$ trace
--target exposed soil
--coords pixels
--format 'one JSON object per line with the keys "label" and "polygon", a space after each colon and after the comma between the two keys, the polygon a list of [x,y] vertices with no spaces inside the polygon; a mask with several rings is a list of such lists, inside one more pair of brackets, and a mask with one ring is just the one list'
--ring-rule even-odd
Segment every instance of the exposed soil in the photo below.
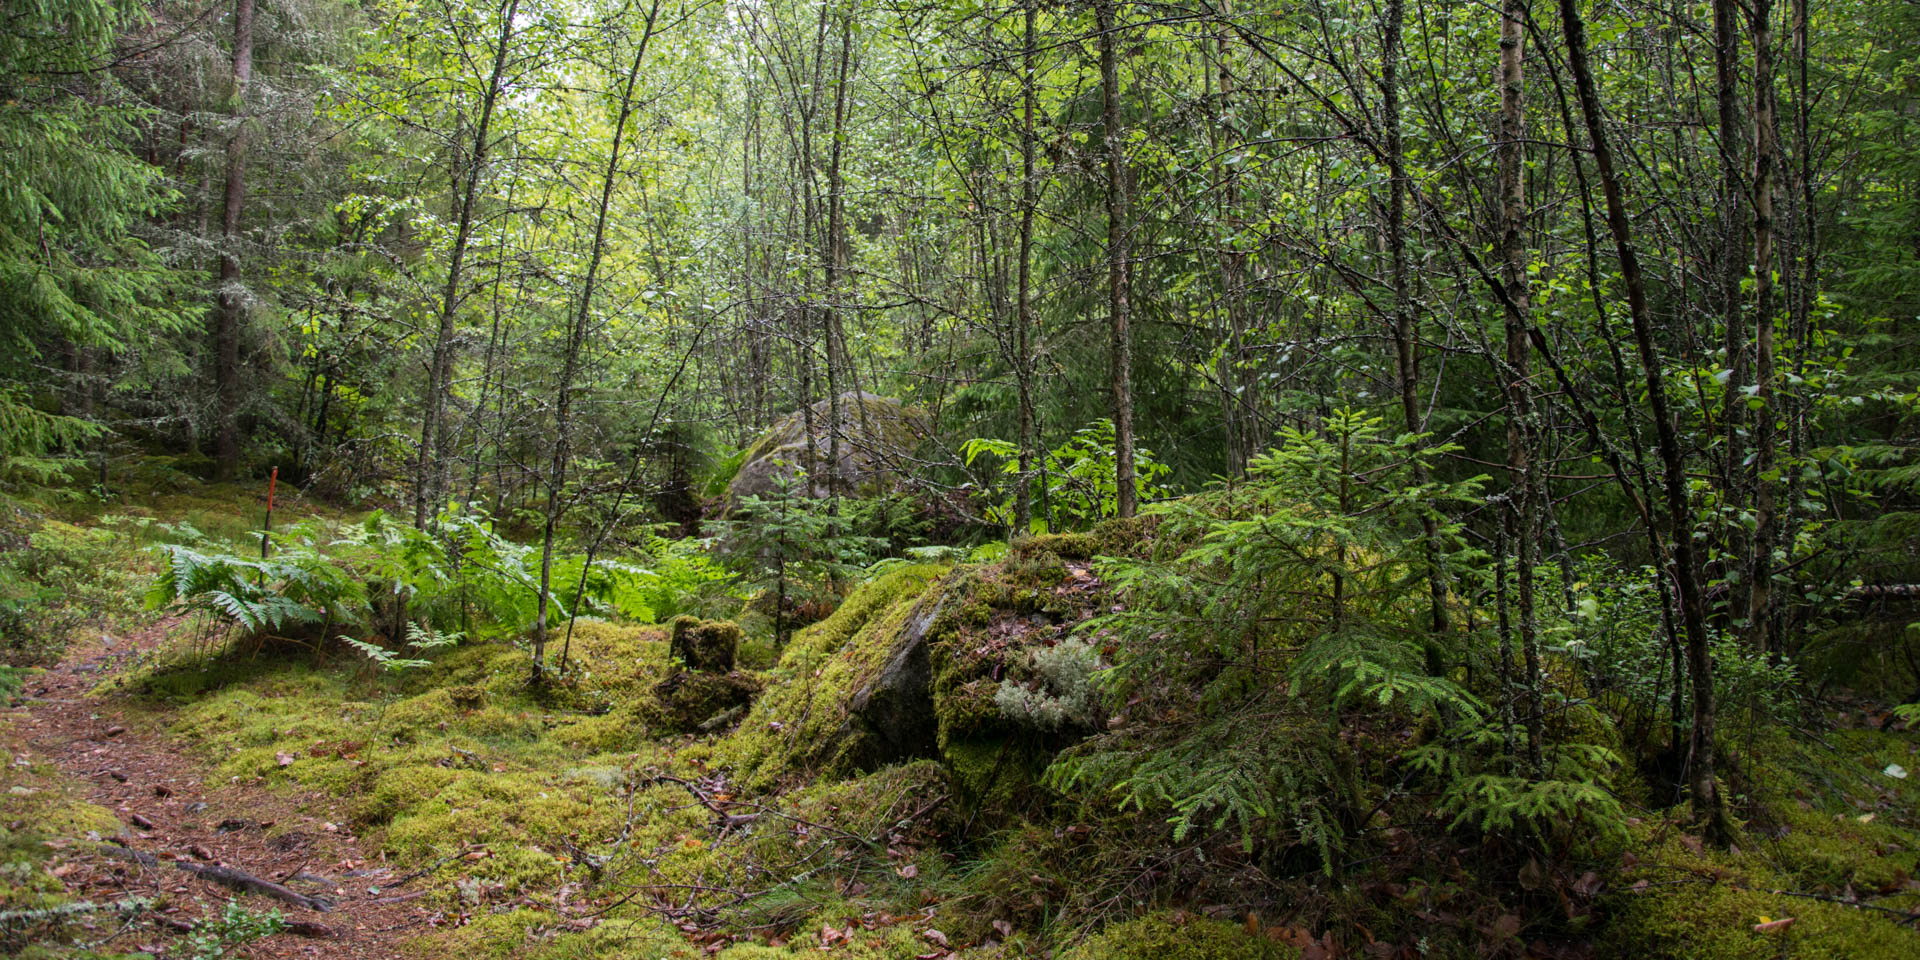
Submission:
{"label": "exposed soil", "polygon": [[[186,753],[165,731],[163,714],[128,698],[87,696],[105,677],[132,666],[141,650],[158,642],[169,624],[161,622],[129,640],[104,638],[71,648],[58,666],[27,681],[13,709],[28,715],[17,724],[34,762],[51,761],[70,781],[83,786],[88,800],[116,814],[124,829],[100,842],[74,837],[57,854],[50,869],[76,898],[104,901],[136,896],[152,899],[158,908],[116,935],[105,917],[99,935],[114,937],[99,950],[185,955],[185,936],[203,916],[216,915],[234,898],[253,911],[281,910],[290,929],[240,948],[234,954],[254,958],[301,957],[384,958],[401,956],[400,942],[427,929],[439,917],[421,905],[433,876],[414,876],[387,866],[351,832],[349,819],[336,798],[271,789],[247,782],[208,782],[209,764]],[[218,882],[210,874],[236,881],[236,872],[269,884],[265,887],[237,880],[247,890]]]}

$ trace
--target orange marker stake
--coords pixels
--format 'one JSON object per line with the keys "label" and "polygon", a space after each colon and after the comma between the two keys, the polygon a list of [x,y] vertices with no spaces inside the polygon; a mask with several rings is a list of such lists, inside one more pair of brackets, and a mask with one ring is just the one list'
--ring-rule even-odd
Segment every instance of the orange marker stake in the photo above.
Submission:
{"label": "orange marker stake", "polygon": [[261,560],[265,561],[268,555],[271,524],[277,479],[278,469],[276,465],[272,470],[270,476],[265,519],[263,525],[261,549]]}

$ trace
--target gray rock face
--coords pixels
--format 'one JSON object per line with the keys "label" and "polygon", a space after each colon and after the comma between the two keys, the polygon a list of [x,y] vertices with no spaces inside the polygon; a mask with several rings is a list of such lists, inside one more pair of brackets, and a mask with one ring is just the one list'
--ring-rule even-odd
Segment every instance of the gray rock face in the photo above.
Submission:
{"label": "gray rock face", "polygon": [[[927,414],[896,399],[851,390],[840,395],[838,475],[843,492],[876,493],[895,489],[906,479],[903,460],[931,433]],[[811,481],[795,491],[814,498],[827,498],[832,447],[831,402],[823,399],[811,405],[813,432],[808,438],[805,413],[796,411],[779,420],[753,445],[728,488],[728,504],[737,504],[742,497],[774,494],[783,480],[797,476],[808,460],[809,442],[815,467]]]}

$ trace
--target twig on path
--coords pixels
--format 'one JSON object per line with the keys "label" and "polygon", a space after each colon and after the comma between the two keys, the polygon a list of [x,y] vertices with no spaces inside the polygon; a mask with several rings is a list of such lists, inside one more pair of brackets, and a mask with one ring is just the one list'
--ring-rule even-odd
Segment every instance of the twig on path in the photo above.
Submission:
{"label": "twig on path", "polygon": [[[332,902],[324,898],[307,896],[278,883],[255,876],[231,867],[182,861],[174,861],[175,868],[242,892],[251,892],[271,897],[301,908],[321,912],[330,912],[333,908]],[[130,860],[143,866],[157,867],[160,863],[159,859],[145,852],[112,844],[103,844],[97,849],[100,853],[122,859]]]}
{"label": "twig on path", "polygon": [[256,893],[274,898],[301,908],[325,913],[332,910],[334,904],[324,898],[308,896],[278,883],[258,877],[233,868],[216,865],[176,861],[174,867],[236,890]]}

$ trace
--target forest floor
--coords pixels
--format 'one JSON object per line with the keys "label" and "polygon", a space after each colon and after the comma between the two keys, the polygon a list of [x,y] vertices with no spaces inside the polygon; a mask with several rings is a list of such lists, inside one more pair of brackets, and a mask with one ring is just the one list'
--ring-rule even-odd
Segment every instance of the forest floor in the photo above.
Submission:
{"label": "forest floor", "polygon": [[[11,708],[0,715],[0,741],[9,751],[9,810],[28,805],[35,793],[48,793],[110,812],[119,830],[74,830],[75,836],[58,836],[53,816],[43,825],[41,843],[51,849],[48,874],[65,886],[63,901],[92,904],[140,898],[152,902],[151,923],[129,924],[104,912],[79,924],[95,952],[193,956],[200,950],[190,933],[225,939],[235,955],[256,958],[303,957],[382,958],[399,956],[398,942],[435,920],[415,902],[425,895],[418,878],[399,874],[362,849],[339,798],[316,792],[298,794],[241,781],[217,782],[206,762],[188,754],[167,731],[159,709],[130,698],[88,696],[103,680],[133,668],[166,637],[172,622],[164,620],[125,638],[101,635],[91,643],[74,645],[54,668],[26,678]],[[223,909],[235,896],[254,913],[282,912],[285,931],[242,945],[221,934]],[[236,892],[234,873],[225,884],[207,875],[211,866],[279,886],[286,893]],[[20,771],[38,771],[34,786],[18,783]]]}
{"label": "forest floor", "polygon": [[[764,686],[749,713],[716,732],[673,722],[659,696],[672,664],[664,625],[582,620],[571,643],[578,679],[566,687],[529,691],[523,646],[475,637],[410,670],[376,671],[356,654],[241,638],[215,644],[201,622],[152,612],[139,601],[160,567],[126,514],[75,516],[73,524],[46,522],[48,587],[90,616],[45,670],[0,669],[0,954],[31,960],[457,957],[463,960],[796,960],[826,951],[849,960],[1045,957],[1079,960],[1278,960],[1282,957],[1682,957],[1822,960],[1920,957],[1920,771],[1920,739],[1878,707],[1829,697],[1817,712],[1727,739],[1728,775],[1745,823],[1736,847],[1705,846],[1680,816],[1647,800],[1652,787],[1624,773],[1615,782],[1630,812],[1624,835],[1549,865],[1484,852],[1421,809],[1399,811],[1372,872],[1265,888],[1249,908],[1227,844],[1190,873],[1154,877],[1143,864],[1165,835],[1078,807],[1042,807],[995,786],[1003,768],[1001,743],[869,771],[824,771],[793,744],[831,736],[857,671],[874,668],[929,597],[979,609],[965,649],[1002,652],[1080,623],[1102,600],[1082,543],[1072,554],[1019,555],[947,576],[940,565],[904,566],[863,585],[829,618],[800,632],[778,657],[767,642],[742,643],[741,668]],[[199,491],[147,507],[146,516],[243,542],[255,504],[244,491]],[[1136,882],[1172,892],[1111,907]],[[1019,601],[1061,614],[1050,634]],[[260,919],[277,910],[285,929],[262,937]]]}

